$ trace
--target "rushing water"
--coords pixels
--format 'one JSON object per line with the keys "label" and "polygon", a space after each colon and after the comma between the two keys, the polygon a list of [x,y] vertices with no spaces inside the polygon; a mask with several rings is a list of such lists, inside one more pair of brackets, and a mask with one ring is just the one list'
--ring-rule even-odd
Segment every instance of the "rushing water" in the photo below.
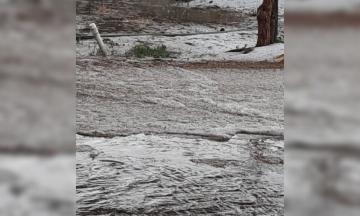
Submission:
{"label": "rushing water", "polygon": [[240,215],[283,215],[284,197],[283,182],[283,167],[284,141],[273,138],[246,136],[235,136],[227,142],[218,142],[200,139],[190,139],[174,137],[164,137],[140,134],[127,137],[119,137],[111,139],[99,138],[90,138],[77,136],[77,162],[76,166],[77,178],[77,215]]}

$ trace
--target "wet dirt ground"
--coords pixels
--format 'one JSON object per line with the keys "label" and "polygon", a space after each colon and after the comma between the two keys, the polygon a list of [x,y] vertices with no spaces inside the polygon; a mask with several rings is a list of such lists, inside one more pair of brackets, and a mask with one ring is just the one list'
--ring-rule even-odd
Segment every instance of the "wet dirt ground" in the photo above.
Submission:
{"label": "wet dirt ground", "polygon": [[177,7],[173,5],[174,1],[167,0],[137,1],[95,1],[77,0],[77,24],[79,33],[86,34],[90,33],[88,26],[89,22],[96,22],[102,33],[112,33],[121,32],[125,33],[156,32],[165,30],[171,26],[183,24],[188,26],[191,22],[203,25],[208,24],[211,26],[239,26],[239,22],[243,24],[250,23],[249,16],[238,12],[219,9],[220,8],[191,8]]}

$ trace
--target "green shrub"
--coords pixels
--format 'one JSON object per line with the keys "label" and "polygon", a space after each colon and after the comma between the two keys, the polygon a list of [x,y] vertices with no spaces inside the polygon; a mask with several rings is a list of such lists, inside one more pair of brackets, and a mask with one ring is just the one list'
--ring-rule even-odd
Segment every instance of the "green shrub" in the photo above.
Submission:
{"label": "green shrub", "polygon": [[152,48],[147,45],[136,45],[132,50],[132,54],[136,56],[134,57],[140,58],[149,57],[160,58],[164,58],[169,57],[169,53],[167,50],[166,46],[162,45],[155,48]]}

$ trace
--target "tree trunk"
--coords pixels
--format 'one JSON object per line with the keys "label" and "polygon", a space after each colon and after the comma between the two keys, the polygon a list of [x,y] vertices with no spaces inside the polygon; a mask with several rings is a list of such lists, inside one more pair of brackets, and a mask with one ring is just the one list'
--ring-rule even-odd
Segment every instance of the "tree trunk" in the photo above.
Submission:
{"label": "tree trunk", "polygon": [[257,17],[258,25],[258,38],[256,47],[266,46],[267,45],[275,43],[277,37],[278,21],[278,0],[263,0],[263,2],[258,9]]}
{"label": "tree trunk", "polygon": [[276,42],[278,31],[278,0],[274,0],[271,15],[270,32],[271,35],[270,44],[272,44]]}

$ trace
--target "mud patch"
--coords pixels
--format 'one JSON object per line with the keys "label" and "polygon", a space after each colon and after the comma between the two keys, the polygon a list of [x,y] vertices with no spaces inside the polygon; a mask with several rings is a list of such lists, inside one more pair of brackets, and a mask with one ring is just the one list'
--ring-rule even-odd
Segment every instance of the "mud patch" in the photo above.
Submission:
{"label": "mud patch", "polygon": [[181,67],[187,69],[195,69],[199,68],[208,69],[217,68],[238,69],[245,69],[249,70],[251,69],[255,70],[270,69],[284,69],[284,62],[279,63],[266,61],[258,62],[247,62],[227,61],[223,61],[219,62],[213,61],[209,61],[207,62],[203,62],[185,63],[178,65]]}
{"label": "mud patch", "polygon": [[285,12],[286,21],[288,26],[301,27],[319,27],[328,28],[351,27],[360,27],[360,13],[354,13],[332,12],[325,13],[309,12]]}
{"label": "mud patch", "polygon": [[76,148],[76,152],[90,152],[95,150],[94,148],[88,145],[77,145]]}
{"label": "mud patch", "polygon": [[226,166],[227,165],[227,161],[226,160],[218,159],[190,159],[191,162],[198,164],[203,164],[215,167],[222,168]]}
{"label": "mud patch", "polygon": [[284,157],[283,159],[284,151],[284,142],[281,140],[275,141],[270,139],[264,138],[260,139],[253,139],[249,141],[251,155],[255,160],[260,161],[267,164],[283,165],[284,163]]}
{"label": "mud patch", "polygon": [[[247,61],[249,62],[229,61],[214,61],[194,62],[176,61],[146,60],[142,60],[141,62],[124,60],[121,63],[124,65],[131,66],[139,68],[160,67],[177,67],[190,70],[195,69],[193,70],[200,69],[231,69],[254,70],[269,70],[269,72],[272,70],[284,70],[284,62],[273,62],[265,61],[255,62]],[[78,58],[75,65],[82,66],[86,66],[90,61],[93,66],[109,67],[114,66],[114,60],[110,59],[96,59],[86,60]]]}
{"label": "mud patch", "polygon": [[232,25],[237,26],[246,20],[247,15],[234,11],[230,11],[217,8],[195,8],[177,7],[176,5],[172,5],[170,0],[146,1],[139,1],[135,2],[125,1],[112,1],[108,0],[104,1],[96,0],[77,0],[76,5],[78,32],[81,33],[89,33],[90,31],[87,25],[91,22],[95,22],[101,31],[103,33],[126,32],[136,33],[145,32],[151,29],[154,31],[162,31],[161,26],[155,27],[154,22],[159,23],[170,23],[185,24],[189,23],[198,24],[209,24],[213,25],[220,24],[230,26]]}

